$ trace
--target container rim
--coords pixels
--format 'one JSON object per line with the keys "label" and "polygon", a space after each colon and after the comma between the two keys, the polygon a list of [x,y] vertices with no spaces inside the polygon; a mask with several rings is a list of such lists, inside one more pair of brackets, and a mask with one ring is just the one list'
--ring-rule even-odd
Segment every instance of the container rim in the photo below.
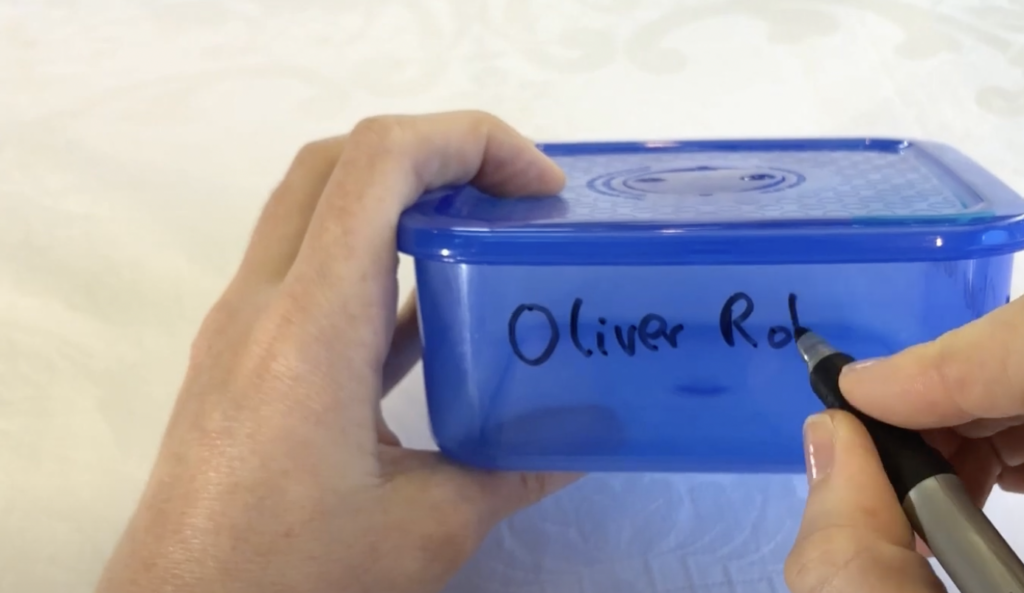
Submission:
{"label": "container rim", "polygon": [[[550,220],[542,222],[488,221],[457,217],[443,208],[467,189],[466,185],[443,188],[427,193],[401,215],[397,231],[397,250],[418,259],[463,263],[543,265],[727,265],[815,263],[871,263],[966,260],[1024,252],[1024,198],[970,158],[951,147],[937,142],[871,138],[816,139],[553,143],[537,144],[547,155],[587,155],[650,150],[677,152],[712,150],[802,150],[877,151],[897,154],[912,148],[943,176],[979,197],[980,207],[952,214],[758,220],[644,221],[614,221]],[[530,200],[559,200],[557,196]]]}

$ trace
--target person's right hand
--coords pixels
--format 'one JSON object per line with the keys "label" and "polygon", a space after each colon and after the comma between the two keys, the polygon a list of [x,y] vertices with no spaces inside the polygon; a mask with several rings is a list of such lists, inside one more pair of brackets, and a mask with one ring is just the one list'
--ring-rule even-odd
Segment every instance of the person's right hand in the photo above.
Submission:
{"label": "person's right hand", "polygon": [[[839,385],[851,404],[869,415],[898,426],[920,430],[931,444],[948,457],[978,506],[982,506],[996,483],[1005,491],[1024,492],[1024,300],[1018,300],[933,342],[917,346],[886,359],[864,362],[845,369]],[[850,414],[832,411],[809,417],[804,430],[810,490],[801,528],[785,567],[786,580],[793,593],[917,593],[946,591],[926,560],[927,549],[917,543],[864,426]]]}

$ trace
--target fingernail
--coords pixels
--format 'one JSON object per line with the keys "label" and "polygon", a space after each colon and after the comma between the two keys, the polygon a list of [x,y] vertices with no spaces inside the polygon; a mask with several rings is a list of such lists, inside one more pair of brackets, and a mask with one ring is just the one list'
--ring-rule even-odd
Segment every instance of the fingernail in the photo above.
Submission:
{"label": "fingernail", "polygon": [[870,359],[866,359],[853,362],[843,367],[842,374],[847,374],[857,372],[875,364],[883,359],[880,358],[872,358]]}
{"label": "fingernail", "polygon": [[834,460],[835,444],[834,437],[835,431],[831,418],[825,414],[815,414],[806,420],[803,431],[805,454],[805,460],[808,482],[812,486],[831,472]]}

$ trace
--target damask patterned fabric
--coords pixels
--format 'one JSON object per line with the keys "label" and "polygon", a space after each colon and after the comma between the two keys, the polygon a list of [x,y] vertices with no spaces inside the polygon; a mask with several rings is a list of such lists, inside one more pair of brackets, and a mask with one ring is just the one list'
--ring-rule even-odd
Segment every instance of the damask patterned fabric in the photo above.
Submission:
{"label": "damask patterned fabric", "polygon": [[[236,265],[263,200],[303,141],[344,131],[365,115],[387,112],[422,112],[470,107],[494,111],[537,140],[636,139],[849,135],[929,138],[955,144],[1024,192],[1024,3],[1014,0],[442,0],[407,2],[376,0],[92,0],[0,0],[0,590],[37,593],[89,591],[142,487],[184,368],[190,338]],[[449,588],[452,593],[622,593],[782,593],[781,568],[803,510],[802,476],[595,476],[501,526]],[[407,443],[430,448],[420,375],[415,371],[386,403],[388,419]],[[988,506],[994,517],[1019,527],[1006,533],[1023,550],[1022,501],[997,493]],[[402,289],[412,288],[412,270],[403,259]]]}

